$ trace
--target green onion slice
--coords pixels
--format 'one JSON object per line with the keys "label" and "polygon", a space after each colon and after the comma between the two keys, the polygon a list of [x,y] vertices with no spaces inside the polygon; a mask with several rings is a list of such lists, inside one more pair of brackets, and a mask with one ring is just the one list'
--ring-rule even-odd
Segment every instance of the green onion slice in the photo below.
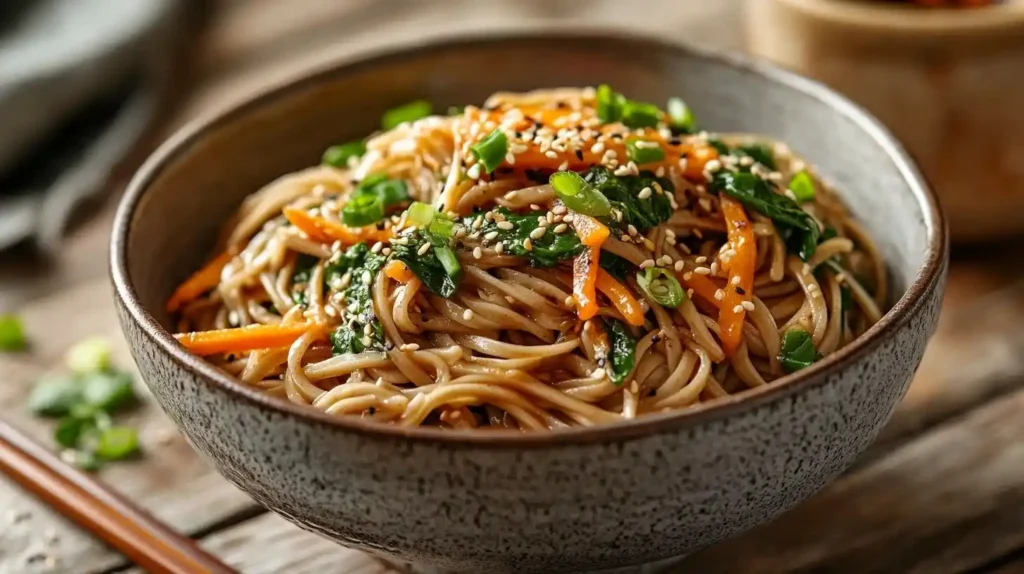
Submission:
{"label": "green onion slice", "polygon": [[135,429],[124,426],[112,426],[101,433],[96,444],[94,453],[103,459],[110,460],[118,460],[123,459],[137,452],[139,447],[138,439],[138,435]]}
{"label": "green onion slice", "polygon": [[790,182],[789,187],[797,200],[802,203],[813,201],[815,194],[815,189],[813,181],[808,173],[804,171],[800,171],[794,176]]}
{"label": "green onion slice", "polygon": [[23,349],[27,346],[27,342],[21,321],[16,315],[0,315],[0,351],[15,351]]}
{"label": "green onion slice", "polygon": [[446,274],[450,277],[457,283],[461,273],[461,266],[453,250],[447,245],[435,246],[434,251],[437,258],[440,262],[445,270]]}
{"label": "green onion slice", "polygon": [[389,130],[394,128],[403,123],[410,122],[426,117],[432,114],[433,110],[432,105],[429,101],[423,100],[417,100],[389,110],[382,116],[381,125],[384,130]]}
{"label": "green onion slice", "polygon": [[782,344],[778,358],[784,371],[789,374],[810,366],[819,356],[811,336],[806,330],[798,328],[787,330],[783,337]]}
{"label": "green onion slice", "polygon": [[627,99],[622,109],[622,123],[631,128],[656,127],[659,121],[660,111],[657,106],[647,103],[630,100]]}
{"label": "green onion slice", "polygon": [[508,142],[505,133],[499,129],[495,129],[483,139],[471,146],[471,152],[481,163],[488,174],[492,172],[503,162],[508,150]]}
{"label": "green onion slice", "polygon": [[329,147],[324,153],[322,157],[322,163],[331,166],[341,168],[347,167],[348,163],[351,158],[358,158],[365,154],[366,150],[365,144],[361,141],[353,141],[347,143]]}
{"label": "green onion slice", "polygon": [[381,197],[374,193],[364,193],[353,196],[342,210],[342,220],[345,225],[355,227],[359,227],[373,224],[381,220],[385,216],[384,204]]}
{"label": "green onion slice", "polygon": [[436,211],[431,205],[418,201],[412,203],[408,209],[407,214],[407,221],[419,227],[424,228],[428,227],[434,218]]}
{"label": "green onion slice", "polygon": [[436,240],[446,240],[452,236],[454,231],[454,221],[445,215],[438,212],[435,208],[428,204],[421,202],[415,202],[409,207],[406,218],[406,221],[428,232],[429,235]]}
{"label": "green onion slice", "polygon": [[696,128],[696,122],[692,111],[682,99],[677,97],[673,97],[668,100],[666,111],[670,121],[670,127],[676,130],[688,133],[694,132]]}
{"label": "green onion slice", "polygon": [[623,107],[626,101],[623,95],[616,92],[608,85],[602,84],[597,88],[596,97],[598,119],[603,123],[609,123],[617,121],[621,119],[623,111]]}
{"label": "green onion slice", "polygon": [[660,145],[656,142],[634,138],[626,141],[626,145],[628,156],[634,162],[639,165],[656,162],[663,160],[666,155]]}
{"label": "green onion slice", "polygon": [[638,271],[636,277],[638,284],[645,293],[661,306],[669,308],[676,308],[686,300],[686,294],[678,280],[670,273],[660,268],[650,267],[644,270]]}
{"label": "green onion slice", "polygon": [[570,209],[578,213],[596,217],[609,215],[611,211],[610,201],[598,190],[585,181],[578,173],[567,171],[560,171],[551,175],[549,182],[553,189],[565,205]]}

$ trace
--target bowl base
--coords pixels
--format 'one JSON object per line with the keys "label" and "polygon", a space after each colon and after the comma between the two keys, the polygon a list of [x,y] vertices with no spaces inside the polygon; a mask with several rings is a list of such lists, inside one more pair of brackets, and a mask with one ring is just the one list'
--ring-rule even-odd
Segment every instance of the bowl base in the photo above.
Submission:
{"label": "bowl base", "polygon": [[[584,571],[592,574],[655,574],[667,572],[669,567],[680,563],[687,555],[665,559],[639,565],[612,568],[610,569],[590,570]],[[389,565],[404,574],[467,574],[465,573],[426,565],[388,563]]]}

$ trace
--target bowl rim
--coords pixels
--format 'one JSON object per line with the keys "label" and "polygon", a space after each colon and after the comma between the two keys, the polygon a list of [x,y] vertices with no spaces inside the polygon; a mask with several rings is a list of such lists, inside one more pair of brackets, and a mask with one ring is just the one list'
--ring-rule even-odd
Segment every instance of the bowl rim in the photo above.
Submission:
{"label": "bowl rim", "polygon": [[786,5],[820,21],[839,26],[847,26],[882,32],[917,34],[975,34],[984,36],[995,32],[1020,30],[1024,23],[1024,5],[1015,1],[976,8],[923,8],[918,6],[881,2],[840,0],[770,0]]}
{"label": "bowl rim", "polygon": [[[621,31],[589,27],[540,26],[532,29],[468,34],[453,34],[407,42],[338,58],[298,77],[263,90],[227,108],[190,122],[165,141],[136,172],[119,204],[113,225],[110,249],[110,273],[115,295],[126,311],[127,319],[134,322],[153,346],[183,368],[219,391],[272,413],[333,430],[356,433],[367,439],[439,443],[451,447],[524,448],[553,448],[568,444],[622,442],[652,435],[692,428],[777,401],[828,382],[829,377],[870,353],[905,325],[924,303],[924,295],[939,281],[948,253],[948,229],[934,193],[903,148],[881,123],[853,102],[817,82],[744,55],[708,50],[673,41]],[[317,410],[258,392],[200,357],[189,353],[141,304],[127,268],[128,238],[135,209],[164,169],[186,153],[207,134],[245,114],[298,90],[344,75],[399,60],[412,53],[421,54],[514,42],[559,41],[630,44],[687,57],[710,60],[731,68],[752,73],[821,101],[868,133],[893,161],[923,210],[928,235],[925,261],[907,290],[878,323],[845,347],[803,370],[766,385],[669,413],[656,413],[612,424],[530,433],[513,431],[459,432],[430,427],[403,427],[351,417],[332,417]]]}

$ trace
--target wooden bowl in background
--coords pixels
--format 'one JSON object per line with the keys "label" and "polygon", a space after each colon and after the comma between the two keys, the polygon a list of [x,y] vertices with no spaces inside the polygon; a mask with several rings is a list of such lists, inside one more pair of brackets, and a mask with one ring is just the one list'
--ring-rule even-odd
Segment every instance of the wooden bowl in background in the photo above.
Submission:
{"label": "wooden bowl in background", "polygon": [[746,18],[751,52],[822,81],[844,93],[878,116],[905,144],[934,185],[944,205],[955,240],[982,240],[1024,231],[1024,1],[1015,0],[993,7],[966,9],[923,9],[903,5],[845,0],[748,0]]}

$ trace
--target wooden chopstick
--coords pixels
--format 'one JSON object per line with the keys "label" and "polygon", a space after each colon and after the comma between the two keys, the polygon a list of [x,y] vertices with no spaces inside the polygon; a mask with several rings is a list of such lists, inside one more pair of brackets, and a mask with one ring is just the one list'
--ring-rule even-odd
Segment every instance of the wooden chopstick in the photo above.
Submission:
{"label": "wooden chopstick", "polygon": [[73,468],[0,419],[0,470],[66,516],[124,554],[144,570],[156,574],[238,574],[234,570],[203,550],[190,539],[174,531],[149,514],[113,492],[88,475]]}

